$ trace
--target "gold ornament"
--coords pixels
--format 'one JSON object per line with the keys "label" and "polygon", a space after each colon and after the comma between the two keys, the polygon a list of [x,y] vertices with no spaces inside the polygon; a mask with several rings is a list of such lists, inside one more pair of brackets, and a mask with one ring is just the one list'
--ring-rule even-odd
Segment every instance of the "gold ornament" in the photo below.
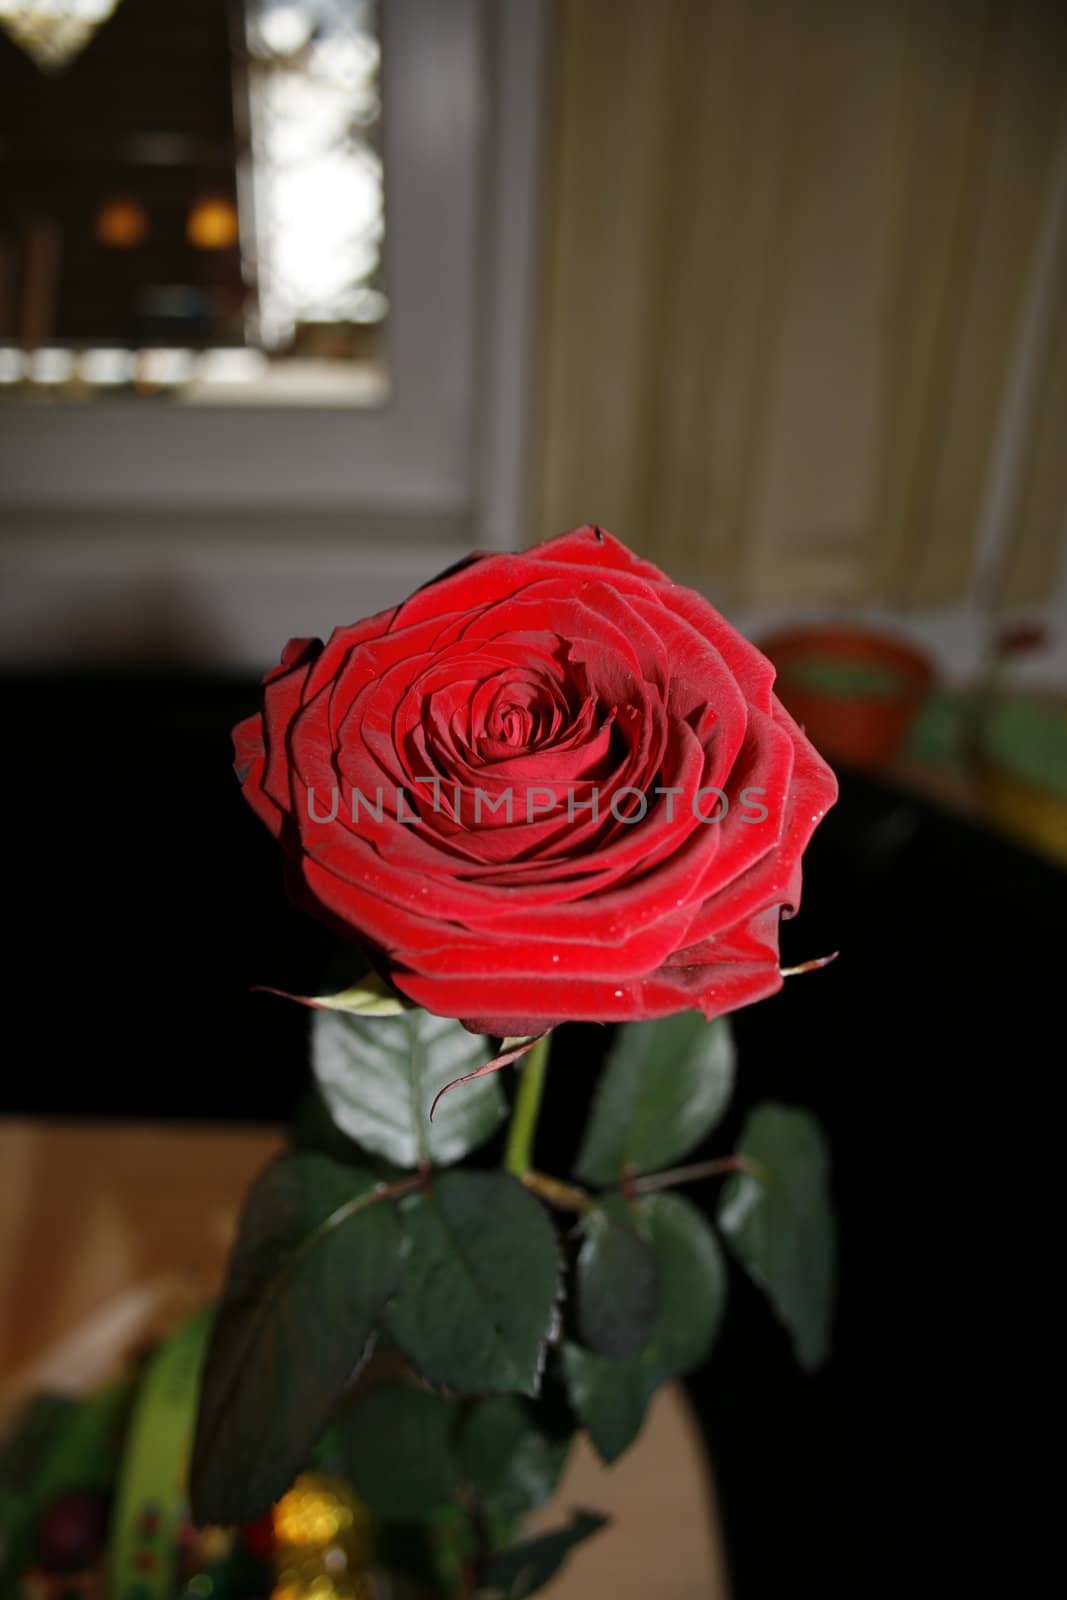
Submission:
{"label": "gold ornament", "polygon": [[325,1474],[307,1473],[300,1476],[287,1494],[275,1506],[272,1514],[275,1541],[276,1583],[271,1600],[375,1600],[378,1591],[369,1567],[371,1557],[370,1516],[365,1506],[341,1480]]}

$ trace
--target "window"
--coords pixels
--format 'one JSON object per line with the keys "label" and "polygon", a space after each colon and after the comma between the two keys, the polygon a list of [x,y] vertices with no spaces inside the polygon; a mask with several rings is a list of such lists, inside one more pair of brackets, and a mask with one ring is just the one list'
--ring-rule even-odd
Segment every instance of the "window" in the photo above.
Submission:
{"label": "window", "polygon": [[[371,405],[338,397],[313,404],[184,403],[188,391],[144,397],[119,384],[61,396],[52,385],[0,396],[0,654],[21,663],[109,659],[154,640],[164,657],[263,670],[287,634],[327,632],[339,616],[391,605],[472,547],[511,547],[528,539],[525,471],[539,256],[537,224],[547,31],[545,0],[378,0],[380,127],[385,234],[380,266],[364,283],[387,297],[384,317],[363,330],[374,339],[389,391]],[[134,0],[121,0],[85,51],[94,50]],[[331,363],[344,378],[361,361],[344,355]]]}
{"label": "window", "polygon": [[[49,515],[70,533],[94,518],[116,528],[115,514],[242,517],[288,524],[306,540],[316,519],[395,510],[406,515],[475,515],[487,462],[517,483],[517,409],[525,405],[524,353],[533,267],[531,220],[536,197],[540,0],[378,0],[385,235],[381,283],[389,309],[379,329],[389,392],[383,403],[252,406],[248,393],[225,407],[148,402],[124,390],[66,405],[46,389],[30,401],[0,397],[0,507],[9,530]],[[139,0],[122,0],[82,55],[97,50]],[[513,421],[512,442],[503,448],[490,437]],[[497,505],[508,498],[507,484],[498,481],[489,492]],[[192,0],[147,0],[151,10],[173,3],[184,10]],[[493,540],[512,538],[494,515]]]}
{"label": "window", "polygon": [[387,393],[380,337],[387,306],[382,279],[384,217],[380,122],[378,9],[372,0],[122,0],[0,0],[0,83],[0,255],[7,266],[0,282],[0,383],[19,394],[78,400],[100,391],[161,395],[188,403],[380,403]]}

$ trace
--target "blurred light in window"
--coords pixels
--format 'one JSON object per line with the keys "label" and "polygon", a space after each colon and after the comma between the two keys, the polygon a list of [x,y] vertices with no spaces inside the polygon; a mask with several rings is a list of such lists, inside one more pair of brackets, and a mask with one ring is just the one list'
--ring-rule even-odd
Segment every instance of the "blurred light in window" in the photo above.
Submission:
{"label": "blurred light in window", "polygon": [[250,30],[253,48],[259,47],[260,52],[282,56],[295,54],[309,41],[314,25],[314,19],[308,6],[288,3],[281,3],[259,5]]}
{"label": "blurred light in window", "polygon": [[186,227],[186,235],[189,242],[197,248],[204,250],[230,249],[238,243],[240,230],[237,211],[232,201],[225,195],[212,195],[199,200],[190,212]]}
{"label": "blurred light in window", "polygon": [[73,352],[66,349],[45,347],[32,352],[29,363],[29,376],[34,382],[46,385],[66,383],[74,373],[75,359]]}
{"label": "blurred light in window", "polygon": [[85,382],[94,386],[122,385],[132,380],[134,370],[134,358],[132,352],[115,347],[84,350],[78,362],[78,376]]}
{"label": "blurred light in window", "polygon": [[198,362],[197,373],[199,378],[209,383],[230,383],[241,384],[251,382],[262,376],[267,371],[268,361],[263,352],[251,349],[235,348],[205,351]]}
{"label": "blurred light in window", "polygon": [[150,130],[132,132],[120,138],[118,148],[123,159],[141,166],[156,167],[183,166],[196,158],[197,142],[190,134],[177,132]]}
{"label": "blurred light in window", "polygon": [[195,357],[192,351],[174,348],[146,348],[139,352],[137,376],[144,385],[167,387],[185,383],[191,378],[195,369]]}
{"label": "blurred light in window", "polygon": [[135,199],[125,196],[117,196],[103,205],[97,214],[94,225],[95,236],[101,244],[111,248],[132,248],[142,243],[149,234],[149,219],[144,207]]}
{"label": "blurred light in window", "polygon": [[80,53],[98,28],[116,9],[119,0],[0,0],[0,25],[42,71],[61,71]]}
{"label": "blurred light in window", "polygon": [[21,350],[9,347],[0,347],[0,384],[10,384],[19,382],[24,375],[26,366],[24,354]]}

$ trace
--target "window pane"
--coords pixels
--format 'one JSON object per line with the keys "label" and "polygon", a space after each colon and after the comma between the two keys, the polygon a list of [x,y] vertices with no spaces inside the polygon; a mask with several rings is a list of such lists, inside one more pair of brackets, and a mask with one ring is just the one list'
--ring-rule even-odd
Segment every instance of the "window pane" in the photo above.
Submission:
{"label": "window pane", "polygon": [[379,138],[379,25],[373,0],[100,0],[0,0],[0,382],[7,390],[80,396],[132,388],[197,401],[301,401],[376,403],[385,395],[380,335],[387,305],[381,267],[384,224]]}

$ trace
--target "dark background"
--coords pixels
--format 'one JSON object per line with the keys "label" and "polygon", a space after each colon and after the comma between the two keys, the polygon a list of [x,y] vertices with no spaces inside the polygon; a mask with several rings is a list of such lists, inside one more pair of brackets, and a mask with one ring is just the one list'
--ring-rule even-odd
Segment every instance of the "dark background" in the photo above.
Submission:
{"label": "dark background", "polygon": [[[1010,1406],[1002,1381],[1025,1287],[1007,1219],[1030,1203],[1045,1070],[1062,1061],[1061,1003],[1067,875],[1022,850],[869,779],[843,773],[841,800],[821,827],[806,859],[804,910],[782,929],[785,964],[841,949],[834,967],[788,982],[780,995],[735,1016],[740,1065],[736,1103],[708,1150],[729,1151],[747,1109],[768,1096],[816,1109],[830,1134],[841,1236],[841,1280],[833,1358],[817,1376],[802,1375],[762,1298],[737,1272],[719,1347],[690,1384],[713,1457],[738,1600],[872,1592],[866,1573],[915,1560],[927,1578],[941,1559],[953,1566],[947,1519],[965,1481],[1006,1470],[989,1445],[991,1388]],[[8,679],[6,819],[9,1040],[0,1113],[25,1115],[267,1121],[287,1119],[307,1096],[306,1012],[249,989],[256,982],[312,993],[335,949],[330,937],[284,902],[276,844],[246,808],[232,775],[228,728],[258,703],[254,682],[139,673]],[[567,1171],[610,1029],[576,1025],[559,1035],[537,1157],[548,1170]],[[691,1192],[712,1206],[715,1184]]]}

